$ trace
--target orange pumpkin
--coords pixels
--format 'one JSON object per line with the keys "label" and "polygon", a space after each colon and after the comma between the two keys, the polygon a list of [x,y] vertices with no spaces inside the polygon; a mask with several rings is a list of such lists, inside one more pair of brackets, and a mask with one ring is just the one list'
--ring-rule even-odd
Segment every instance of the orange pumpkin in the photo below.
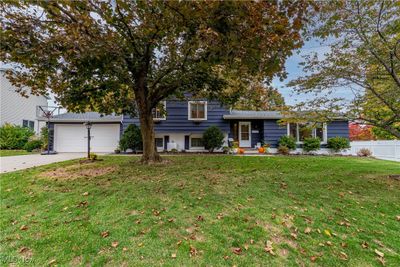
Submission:
{"label": "orange pumpkin", "polygon": [[242,148],[239,149],[239,154],[244,154],[245,150]]}
{"label": "orange pumpkin", "polygon": [[264,147],[259,147],[258,150],[259,153],[263,154],[265,151]]}

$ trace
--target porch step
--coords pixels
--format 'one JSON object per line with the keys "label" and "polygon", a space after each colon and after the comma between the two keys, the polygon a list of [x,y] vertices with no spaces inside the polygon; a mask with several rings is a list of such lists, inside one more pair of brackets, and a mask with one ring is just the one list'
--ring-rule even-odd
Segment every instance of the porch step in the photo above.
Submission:
{"label": "porch step", "polygon": [[245,149],[244,150],[244,154],[259,154],[258,149],[247,148]]}

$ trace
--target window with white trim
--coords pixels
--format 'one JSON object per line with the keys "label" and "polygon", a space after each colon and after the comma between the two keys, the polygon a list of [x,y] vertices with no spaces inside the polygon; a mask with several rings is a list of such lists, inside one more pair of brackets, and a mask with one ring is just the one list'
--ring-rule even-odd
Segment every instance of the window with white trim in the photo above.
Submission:
{"label": "window with white trim", "polygon": [[203,140],[201,137],[191,137],[190,140],[190,147],[193,148],[199,148],[204,149],[204,145]]}
{"label": "window with white trim", "polygon": [[159,103],[156,108],[153,108],[152,112],[153,116],[153,120],[166,120],[166,101],[163,101]]}
{"label": "window with white trim", "polygon": [[297,143],[301,143],[303,142],[305,138],[313,137],[317,137],[321,140],[322,144],[327,142],[327,135],[326,124],[324,123],[289,123],[291,124],[287,124],[287,135],[294,137]]}
{"label": "window with white trim", "polygon": [[207,120],[207,101],[189,101],[188,104],[188,119],[191,120]]}

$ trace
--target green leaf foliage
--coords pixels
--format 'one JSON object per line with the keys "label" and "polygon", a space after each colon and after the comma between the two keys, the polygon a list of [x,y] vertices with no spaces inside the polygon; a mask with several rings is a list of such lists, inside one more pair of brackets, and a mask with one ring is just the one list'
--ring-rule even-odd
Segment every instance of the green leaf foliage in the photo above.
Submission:
{"label": "green leaf foliage", "polygon": [[36,140],[31,140],[27,142],[24,146],[24,149],[28,152],[32,152],[34,150],[40,150],[42,148],[43,144],[41,140],[35,139]]}
{"label": "green leaf foliage", "polygon": [[336,136],[338,137],[329,138],[327,142],[327,146],[334,152],[339,152],[346,149],[350,148],[350,140],[344,137],[340,137]]}
{"label": "green leaf foliage", "polygon": [[[269,84],[275,76],[282,78],[286,76],[284,65],[287,58],[303,44],[302,33],[308,21],[308,15],[313,5],[310,1],[135,1],[128,0],[112,1],[44,1],[29,0],[25,1],[1,1],[0,6],[0,57],[4,63],[16,63],[19,67],[8,73],[8,78],[21,90],[27,86],[35,93],[46,93],[49,88],[62,106],[73,112],[96,111],[107,114],[111,113],[137,115],[148,123],[141,123],[142,130],[148,134],[152,129],[151,113],[158,103],[170,97],[183,97],[186,92],[198,96],[217,99],[225,103],[234,104],[246,90],[252,90],[251,83],[255,81]],[[153,133],[143,136],[145,160],[157,158],[154,145]]]}
{"label": "green leaf foliage", "polygon": [[212,152],[216,149],[217,149],[221,148],[224,142],[224,135],[222,131],[217,127],[216,126],[212,126],[208,128],[207,128],[203,135],[203,141],[205,148],[211,152]]}
{"label": "green leaf foliage", "polygon": [[361,1],[319,1],[320,9],[317,15],[310,17],[313,26],[311,30],[313,37],[319,38],[322,46],[329,46],[329,50],[325,52],[323,57],[318,57],[314,51],[304,57],[303,68],[305,74],[289,83],[289,86],[294,86],[297,92],[314,95],[293,110],[307,111],[313,115],[325,120],[330,120],[338,116],[363,122],[381,129],[400,139],[400,48],[400,8],[399,1],[371,0]]}
{"label": "green leaf foliage", "polygon": [[305,152],[309,152],[319,150],[320,146],[320,142],[321,142],[319,138],[317,137],[308,137],[310,138],[305,138],[303,142],[303,149]]}
{"label": "green leaf foliage", "polygon": [[125,130],[120,140],[119,145],[119,146],[122,151],[126,151],[127,149],[131,149],[134,151],[141,150],[143,146],[142,142],[142,138],[140,129],[137,125],[133,124],[130,124]]}
{"label": "green leaf foliage", "polygon": [[294,137],[288,136],[285,135],[280,138],[278,142],[279,146],[283,146],[288,148],[290,150],[295,150],[296,148],[296,141]]}
{"label": "green leaf foliage", "polygon": [[3,149],[23,149],[25,144],[27,143],[30,137],[34,135],[34,132],[30,128],[19,126],[8,124],[6,124],[0,127],[0,148]]}

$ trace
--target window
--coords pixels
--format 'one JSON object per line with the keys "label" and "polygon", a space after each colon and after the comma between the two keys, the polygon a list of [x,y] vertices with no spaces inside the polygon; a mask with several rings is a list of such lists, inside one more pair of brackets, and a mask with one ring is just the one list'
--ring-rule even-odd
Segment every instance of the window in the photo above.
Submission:
{"label": "window", "polygon": [[163,149],[164,147],[164,145],[163,138],[155,138],[155,143],[156,147],[160,149],[160,148]]}
{"label": "window", "polygon": [[155,120],[166,120],[166,101],[161,101],[163,102],[159,103],[157,107],[152,110],[153,118]]}
{"label": "window", "polygon": [[202,138],[198,137],[194,137],[192,138],[191,139],[190,146],[193,148],[202,148],[204,147],[203,140]]}
{"label": "window", "polygon": [[288,127],[287,132],[288,135],[294,137],[297,143],[301,143],[303,142],[305,138],[314,137],[319,137],[322,143],[326,143],[327,139],[326,130],[326,125],[323,123],[309,124],[311,123],[291,123],[286,127]]}
{"label": "window", "polygon": [[27,120],[23,120],[22,126],[25,127],[27,127],[33,130],[34,128],[34,123],[35,125],[34,121]]}
{"label": "window", "polygon": [[188,104],[188,114],[189,120],[207,120],[207,102],[205,101],[189,101]]}
{"label": "window", "polygon": [[313,128],[308,124],[298,124],[298,141],[302,142],[307,138],[313,137]]}

